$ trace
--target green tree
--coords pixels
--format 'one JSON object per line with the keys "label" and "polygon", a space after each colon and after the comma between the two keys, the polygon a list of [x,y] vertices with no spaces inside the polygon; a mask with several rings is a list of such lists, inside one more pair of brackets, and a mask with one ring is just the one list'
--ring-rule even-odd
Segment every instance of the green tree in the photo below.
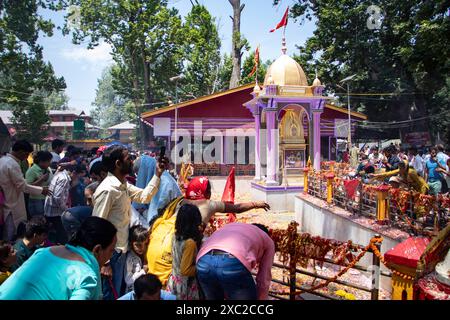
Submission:
{"label": "green tree", "polygon": [[[256,73],[249,77],[249,75],[251,72],[255,64],[255,51],[254,51],[249,55],[248,55],[244,61],[242,68],[242,72],[241,77],[240,84],[243,85],[255,82],[256,80]],[[267,61],[264,63],[260,60],[259,65],[257,71],[257,75],[258,83],[261,84],[264,82],[264,78],[267,70],[270,65],[271,61]]]}
{"label": "green tree", "polygon": [[[411,123],[409,127],[401,130],[430,131],[436,135],[439,131],[443,135],[449,130],[450,118],[444,96],[448,93],[449,62],[450,50],[448,44],[450,32],[450,20],[447,14],[448,6],[446,1],[359,0],[333,1],[317,0],[319,1],[295,0],[290,13],[294,18],[311,19],[313,15],[317,20],[315,32],[300,49],[300,53],[296,58],[310,75],[314,73],[314,69],[318,69],[320,79],[328,85],[328,92],[344,93],[336,84],[342,79],[352,74],[359,75],[350,82],[351,92],[374,93],[392,92],[392,96],[376,97],[352,96],[352,108],[367,113],[371,121],[390,121],[426,117],[425,121]],[[372,4],[380,8],[379,16],[369,9]],[[345,100],[345,94],[339,94]]]}
{"label": "green tree", "polygon": [[113,75],[116,80],[114,84],[117,92],[132,100],[138,114],[152,107],[154,101],[167,97],[168,93],[173,92],[174,86],[169,80],[171,76],[179,74],[182,68],[181,49],[183,33],[182,23],[177,10],[167,8],[167,0],[119,0],[115,1],[103,0],[71,0],[69,4],[78,6],[80,15],[78,28],[70,28],[68,23],[64,29],[65,33],[72,32],[74,42],[79,43],[89,37],[89,47],[97,45],[100,41],[104,41],[111,45],[113,58],[119,68]]}
{"label": "green tree", "polygon": [[233,65],[231,56],[226,53],[222,56],[217,79],[215,85],[215,92],[220,91],[228,90],[229,89],[229,85],[230,79],[232,73]]}
{"label": "green tree", "polygon": [[94,108],[91,112],[91,115],[95,123],[103,128],[107,128],[109,127],[125,121],[130,120],[130,116],[125,109],[125,105],[127,102],[126,98],[116,92],[113,86],[113,78],[112,71],[118,66],[109,66],[103,70],[102,76],[98,81],[98,87],[96,91],[96,97],[93,103]]}
{"label": "green tree", "polygon": [[44,96],[44,103],[45,103],[48,110],[68,110],[69,108],[68,106],[69,98],[65,92],[63,91],[54,91],[49,94],[46,94],[42,93]]}
{"label": "green tree", "polygon": [[184,92],[191,93],[196,97],[211,94],[214,88],[214,84],[216,80],[220,63],[220,48],[221,44],[215,21],[206,8],[201,5],[193,5],[190,13],[186,16],[184,27],[185,41],[183,51],[186,67],[184,73],[183,88]]}
{"label": "green tree", "polygon": [[3,108],[11,109],[13,113],[13,122],[20,138],[26,138],[31,142],[40,144],[46,135],[49,121],[45,102],[40,92],[44,90],[48,92],[65,89],[65,79],[56,77],[50,63],[43,62],[42,47],[36,43],[39,35],[52,36],[54,25],[52,21],[44,19],[39,13],[39,9],[57,9],[53,1],[40,0],[20,1],[0,1],[0,100]]}
{"label": "green tree", "polygon": [[232,61],[232,75],[231,73],[229,88],[231,89],[238,86],[241,79],[241,64],[242,56],[244,52],[243,50],[249,50],[249,45],[247,40],[241,35],[240,28],[241,14],[244,8],[245,8],[245,4],[241,4],[241,0],[228,0],[231,5],[233,9],[233,16],[230,16],[233,24],[232,35],[232,49],[231,53]]}

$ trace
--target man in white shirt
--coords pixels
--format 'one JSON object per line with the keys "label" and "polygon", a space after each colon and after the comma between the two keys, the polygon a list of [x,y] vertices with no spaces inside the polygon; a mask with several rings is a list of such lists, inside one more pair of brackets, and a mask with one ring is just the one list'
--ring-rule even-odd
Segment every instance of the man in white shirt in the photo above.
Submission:
{"label": "man in white shirt", "polygon": [[[445,148],[442,144],[438,144],[436,147],[438,150],[437,157],[438,161],[444,164],[445,170],[448,173],[449,169],[448,163],[449,157],[445,152]],[[443,175],[442,184],[442,192],[444,193],[448,192],[450,180],[448,176],[449,175]]]}
{"label": "man in white shirt", "polygon": [[117,229],[117,240],[116,249],[112,257],[108,266],[102,268],[102,274],[106,276],[112,277],[112,289],[109,281],[104,282],[103,287],[104,299],[114,299],[114,296],[121,295],[122,291],[121,289],[124,272],[126,253],[128,249],[128,242],[131,212],[131,201],[139,203],[149,203],[154,195],[157,193],[160,181],[160,177],[166,168],[168,161],[166,158],[159,161],[154,176],[145,189],[141,189],[130,184],[126,181],[126,176],[132,171],[132,162],[127,149],[121,146],[111,146],[104,152],[102,162],[108,171],[108,175],[101,183],[94,194],[93,199],[94,206],[93,215],[109,220]]}
{"label": "man in white shirt", "polygon": [[28,193],[34,195],[46,195],[50,194],[47,187],[34,186],[27,183],[21,170],[20,162],[26,160],[31,152],[33,152],[33,147],[28,141],[20,140],[13,145],[11,153],[5,156],[0,158],[0,186],[3,191],[5,199],[4,208],[4,219],[5,223],[4,236],[5,240],[11,241],[16,233],[16,229],[19,223],[27,219],[25,204],[24,193]]}
{"label": "man in white shirt", "polygon": [[373,165],[378,168],[380,167],[382,162],[386,160],[386,158],[383,154],[379,153],[379,151],[378,147],[374,146],[372,149],[372,153],[369,156],[369,162]]}
{"label": "man in white shirt", "polygon": [[424,163],[422,157],[418,156],[418,151],[416,147],[410,147],[408,151],[408,156],[409,166],[414,168],[419,175],[423,177],[424,175]]}
{"label": "man in white shirt", "polygon": [[60,154],[61,154],[64,148],[65,142],[59,139],[54,139],[52,142],[52,150],[51,155],[52,153],[52,158],[51,162],[56,169],[56,165],[61,159]]}
{"label": "man in white shirt", "polygon": [[439,161],[445,164],[447,170],[448,172],[448,168],[447,163],[449,159],[449,156],[445,153],[445,149],[443,145],[442,144],[438,144],[436,147],[438,150],[437,157],[438,161]]}
{"label": "man in white shirt", "polygon": [[52,193],[52,195],[46,197],[44,208],[44,215],[49,223],[52,225],[51,234],[51,241],[60,244],[65,244],[69,240],[61,219],[62,214],[70,207],[69,196],[70,189],[77,178],[77,166],[67,166],[64,170],[56,173],[50,184],[49,189]]}

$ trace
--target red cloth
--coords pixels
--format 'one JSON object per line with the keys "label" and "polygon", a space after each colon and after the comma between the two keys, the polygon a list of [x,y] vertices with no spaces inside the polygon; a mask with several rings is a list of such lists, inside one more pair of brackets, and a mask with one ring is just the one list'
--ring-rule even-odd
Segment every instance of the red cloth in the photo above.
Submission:
{"label": "red cloth", "polygon": [[349,154],[346,150],[343,154],[343,162],[348,163],[349,163]]}
{"label": "red cloth", "polygon": [[354,198],[356,191],[359,185],[359,180],[344,180],[344,186],[348,197],[352,199]]}
{"label": "red cloth", "polygon": [[[221,201],[225,202],[234,203],[235,197],[235,167],[232,167],[229,174],[224,190]],[[236,220],[236,215],[233,213],[228,213],[228,221],[229,223],[237,221]]]}
{"label": "red cloth", "polygon": [[106,146],[100,146],[97,151],[96,154],[99,155],[99,154],[104,152],[108,147]]}
{"label": "red cloth", "polygon": [[191,180],[186,190],[186,198],[192,200],[204,200],[206,199],[205,194],[208,184],[208,178],[205,176],[199,176],[201,177],[196,177]]}
{"label": "red cloth", "polygon": [[417,267],[417,264],[421,256],[425,250],[430,241],[428,238],[422,237],[411,237],[396,246],[385,253],[384,257],[387,262],[399,265],[415,268]]}
{"label": "red cloth", "polygon": [[273,32],[278,29],[282,27],[287,26],[288,20],[289,7],[288,6],[284,14],[282,19],[277,25],[275,28],[275,29],[270,30],[270,32]]}
{"label": "red cloth", "polygon": [[128,175],[125,177],[128,182],[133,185],[136,185],[136,177],[130,176]]}
{"label": "red cloth", "polygon": [[421,279],[419,279],[415,287],[418,292],[417,300],[450,300],[450,288],[444,284],[440,283],[435,277],[435,273],[432,273]]}
{"label": "red cloth", "polygon": [[255,53],[254,62],[254,66],[252,70],[248,76],[249,77],[250,77],[255,73],[257,68],[259,64],[259,45],[256,49]]}

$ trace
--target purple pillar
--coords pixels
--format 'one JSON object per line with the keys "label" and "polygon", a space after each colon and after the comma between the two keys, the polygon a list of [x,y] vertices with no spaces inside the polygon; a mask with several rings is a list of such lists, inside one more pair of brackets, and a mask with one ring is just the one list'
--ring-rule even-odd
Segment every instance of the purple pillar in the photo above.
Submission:
{"label": "purple pillar", "polygon": [[266,109],[267,138],[267,178],[266,185],[277,185],[276,173],[277,171],[276,164],[277,166],[278,149],[277,140],[276,142],[277,130],[275,124],[276,114],[276,110]]}
{"label": "purple pillar", "polygon": [[314,162],[313,166],[315,170],[320,170],[321,152],[321,144],[320,123],[320,116],[322,112],[323,111],[313,111],[313,128],[314,146],[313,150],[314,154]]}
{"label": "purple pillar", "polygon": [[254,180],[258,180],[257,181],[261,180],[261,171],[260,150],[260,126],[261,128],[260,119],[261,115],[259,110],[252,115],[254,115],[255,123],[255,175]]}

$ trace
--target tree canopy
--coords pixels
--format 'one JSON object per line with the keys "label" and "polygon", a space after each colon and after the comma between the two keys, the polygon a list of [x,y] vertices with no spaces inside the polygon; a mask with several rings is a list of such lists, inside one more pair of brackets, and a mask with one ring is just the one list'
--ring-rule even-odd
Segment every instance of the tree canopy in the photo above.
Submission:
{"label": "tree canopy", "polygon": [[13,123],[20,138],[25,138],[34,143],[41,143],[47,132],[49,120],[45,98],[42,94],[43,91],[48,92],[59,91],[65,88],[65,82],[63,78],[55,75],[52,65],[44,61],[42,53],[42,48],[37,42],[39,35],[52,36],[54,27],[52,21],[43,18],[39,13],[39,9],[57,9],[53,1],[41,0],[19,1],[0,1],[0,104],[3,109],[11,109],[13,113]]}
{"label": "tree canopy", "polygon": [[197,97],[207,95],[212,93],[214,89],[214,85],[218,75],[221,56],[220,51],[221,44],[215,20],[204,6],[200,5],[193,5],[190,13],[186,16],[184,27],[185,41],[183,47],[183,56],[185,63],[184,74],[185,76],[183,89],[185,94],[191,94]]}
{"label": "tree canopy", "polygon": [[124,96],[117,93],[113,86],[113,70],[119,68],[114,65],[108,67],[103,71],[102,76],[98,81],[98,87],[96,91],[96,97],[93,103],[94,108],[91,112],[91,116],[93,117],[94,123],[104,128],[107,128],[116,124],[136,118],[136,114],[130,110],[127,107],[130,101],[125,98]]}
{"label": "tree canopy", "polygon": [[[449,76],[449,50],[450,20],[447,14],[448,6],[445,1],[359,0],[333,1],[319,0],[315,1],[295,0],[290,12],[292,18],[303,19],[310,19],[314,16],[317,21],[313,36],[308,39],[305,45],[298,47],[300,51],[296,58],[308,75],[312,75],[317,67],[321,81],[327,84],[329,92],[337,93],[342,99],[346,99],[345,91],[337,86],[340,80],[353,74],[358,74],[349,84],[351,93],[370,93],[374,96],[351,96],[352,108],[365,112],[371,121],[384,122],[384,130],[394,127],[385,122],[390,121],[422,119],[408,123],[400,130],[431,131],[436,136],[437,132],[449,135],[450,116],[448,112]],[[375,95],[380,93],[393,93],[388,95]]]}

